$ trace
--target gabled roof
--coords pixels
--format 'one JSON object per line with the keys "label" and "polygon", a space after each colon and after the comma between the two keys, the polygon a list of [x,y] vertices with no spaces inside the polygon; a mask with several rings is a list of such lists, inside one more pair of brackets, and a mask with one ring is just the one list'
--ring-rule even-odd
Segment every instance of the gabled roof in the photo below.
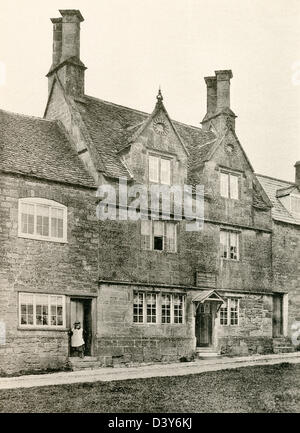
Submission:
{"label": "gabled roof", "polygon": [[[119,177],[124,176],[131,179],[130,175],[120,158],[119,152],[128,146],[133,139],[141,132],[149,120],[152,115],[137,110],[102,100],[89,96],[84,96],[75,100],[76,105],[86,126],[90,136],[106,168],[105,174],[112,177]],[[170,119],[174,127],[187,150],[190,154],[189,159],[189,165],[191,166],[198,163],[205,158],[212,145],[212,141],[217,137],[211,132],[207,132],[199,128],[181,123]]]}
{"label": "gabled roof", "polygon": [[83,164],[75,151],[72,147],[58,122],[46,120],[36,117],[22,115],[0,110],[0,170],[28,175],[36,177],[90,187],[94,188],[96,186],[93,180],[84,168]]}
{"label": "gabled roof", "polygon": [[213,290],[206,290],[196,295],[192,300],[192,302],[202,303],[205,301],[212,301],[219,302],[223,303],[224,301],[222,297],[218,294],[216,290],[212,289]]}
{"label": "gabled roof", "polygon": [[269,198],[273,206],[272,209],[272,216],[274,220],[280,221],[293,224],[300,224],[300,218],[296,218],[291,212],[289,212],[281,202],[278,196],[278,191],[294,189],[296,186],[294,183],[258,174],[256,176]]}

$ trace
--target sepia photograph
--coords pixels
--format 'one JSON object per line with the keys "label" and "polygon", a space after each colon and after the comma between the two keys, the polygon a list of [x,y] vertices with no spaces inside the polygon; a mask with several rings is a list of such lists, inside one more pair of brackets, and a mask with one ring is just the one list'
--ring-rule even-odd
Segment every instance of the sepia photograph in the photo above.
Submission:
{"label": "sepia photograph", "polygon": [[52,0],[0,0],[0,419],[7,414],[98,414],[102,431],[199,431],[204,414],[300,414],[300,0]]}

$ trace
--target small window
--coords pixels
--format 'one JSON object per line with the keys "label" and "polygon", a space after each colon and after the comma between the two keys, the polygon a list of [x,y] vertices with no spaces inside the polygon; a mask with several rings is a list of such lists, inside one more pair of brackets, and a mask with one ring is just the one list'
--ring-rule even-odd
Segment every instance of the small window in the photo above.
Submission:
{"label": "small window", "polygon": [[35,327],[39,328],[48,327],[65,327],[65,297],[61,295],[35,294],[29,293],[19,293],[19,323],[21,327]]}
{"label": "small window", "polygon": [[228,298],[221,307],[220,310],[219,314],[220,320],[220,325],[227,326],[225,325],[230,325],[234,326],[239,324],[239,299],[235,298]]}
{"label": "small window", "polygon": [[300,215],[300,196],[291,195],[291,210],[292,212]]}
{"label": "small window", "polygon": [[167,221],[169,222],[164,221],[154,220],[141,220],[141,248],[144,250],[153,250],[158,251],[177,252],[177,224],[173,222]]}
{"label": "small window", "polygon": [[38,198],[25,198],[19,200],[19,222],[18,235],[21,237],[58,242],[67,242],[67,208],[59,203],[49,200]]}
{"label": "small window", "polygon": [[163,157],[159,156],[149,155],[149,181],[151,182],[169,185],[171,184],[171,160],[168,158]]}
{"label": "small window", "polygon": [[239,260],[239,233],[230,231],[222,230],[220,232],[220,242],[221,254],[221,258],[226,259],[235,260],[235,261]]}
{"label": "small window", "polygon": [[224,197],[234,199],[239,199],[239,175],[233,174],[232,173],[220,172],[220,193],[222,197]]}

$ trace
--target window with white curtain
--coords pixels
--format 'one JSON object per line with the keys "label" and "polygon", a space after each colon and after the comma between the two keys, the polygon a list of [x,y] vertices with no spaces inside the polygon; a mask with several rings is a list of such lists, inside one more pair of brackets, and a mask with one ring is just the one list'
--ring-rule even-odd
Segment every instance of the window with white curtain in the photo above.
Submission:
{"label": "window with white curtain", "polygon": [[220,230],[220,240],[221,258],[226,259],[235,260],[239,260],[239,233],[237,232],[226,230]]}

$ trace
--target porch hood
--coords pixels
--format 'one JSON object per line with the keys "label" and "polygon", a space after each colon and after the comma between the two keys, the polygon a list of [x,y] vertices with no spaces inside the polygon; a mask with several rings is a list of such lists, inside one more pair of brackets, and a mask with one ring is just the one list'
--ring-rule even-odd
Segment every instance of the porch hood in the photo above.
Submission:
{"label": "porch hood", "polygon": [[192,302],[200,304],[200,303],[204,303],[206,301],[210,301],[214,302],[223,303],[224,301],[224,299],[218,294],[216,290],[205,290],[195,296],[192,300]]}

